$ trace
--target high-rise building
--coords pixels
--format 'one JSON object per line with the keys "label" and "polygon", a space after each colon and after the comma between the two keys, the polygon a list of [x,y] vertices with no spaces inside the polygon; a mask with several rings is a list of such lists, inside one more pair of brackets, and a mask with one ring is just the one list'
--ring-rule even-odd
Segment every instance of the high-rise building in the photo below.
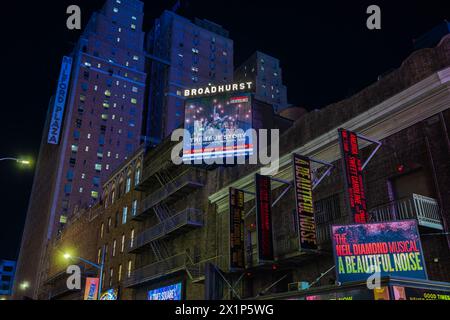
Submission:
{"label": "high-rise building", "polygon": [[267,103],[273,105],[274,111],[279,112],[288,107],[287,94],[287,88],[283,85],[282,78],[282,71],[279,60],[273,57],[258,51],[237,68],[234,74],[234,79],[237,81],[252,81],[255,85],[254,87],[256,99]]}
{"label": "high-rise building", "polygon": [[16,266],[16,261],[3,260],[1,261],[0,262],[0,296],[11,296]]}
{"label": "high-rise building", "polygon": [[36,298],[48,263],[45,252],[49,240],[58,235],[70,215],[92,205],[100,198],[102,182],[140,146],[146,75],[145,70],[144,35],[142,31],[143,15],[143,3],[138,0],[107,0],[103,8],[92,16],[84,32],[71,55],[64,58],[56,94],[51,103],[43,138],[22,243],[18,268],[18,282],[27,281],[30,285],[29,289],[19,295]]}
{"label": "high-rise building", "polygon": [[147,117],[147,130],[146,134],[150,145],[156,145],[165,137],[169,135],[184,123],[184,99],[182,93],[184,89],[212,84],[227,83],[233,81],[233,52],[234,44],[232,40],[228,38],[229,34],[221,26],[207,20],[198,19],[191,21],[170,11],[166,11],[155,22],[154,26],[147,36],[147,50],[153,58],[150,72],[149,99],[149,111]]}

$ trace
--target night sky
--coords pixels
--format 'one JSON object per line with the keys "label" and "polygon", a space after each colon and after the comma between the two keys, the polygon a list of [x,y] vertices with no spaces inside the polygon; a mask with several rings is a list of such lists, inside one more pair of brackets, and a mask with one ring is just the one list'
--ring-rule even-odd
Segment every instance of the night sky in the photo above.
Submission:
{"label": "night sky", "polygon": [[[448,1],[407,1],[401,0],[379,1],[301,1],[221,0],[199,1],[192,0],[178,12],[188,18],[199,17],[213,21],[228,29],[235,44],[235,67],[257,50],[275,56],[281,60],[284,83],[288,86],[289,103],[311,109],[319,108],[347,97],[374,82],[380,74],[397,67],[412,51],[413,40],[450,16]],[[83,28],[93,11],[102,8],[104,0],[4,1],[1,6],[1,66],[2,76],[1,97],[0,158],[8,156],[31,156],[36,160],[49,99],[54,92],[62,56],[69,53],[81,32],[67,30],[66,25],[66,8],[73,3],[79,5],[82,10]],[[0,259],[17,259],[33,178],[33,170],[19,170],[14,162],[0,162],[0,198],[1,202],[0,239]],[[155,17],[159,16],[163,9],[170,9],[175,1],[145,0],[145,31],[149,30]],[[382,31],[369,31],[366,27],[366,8],[373,3],[382,8]]]}

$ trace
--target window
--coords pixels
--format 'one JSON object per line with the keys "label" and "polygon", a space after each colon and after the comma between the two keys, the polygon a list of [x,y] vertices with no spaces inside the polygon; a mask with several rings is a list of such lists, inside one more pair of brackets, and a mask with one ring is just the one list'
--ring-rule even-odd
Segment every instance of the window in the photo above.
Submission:
{"label": "window", "polygon": [[138,201],[139,200],[134,200],[132,206],[132,216],[135,217],[137,215]]}
{"label": "window", "polygon": [[130,192],[131,188],[131,177],[128,176],[126,182],[126,193]]}
{"label": "window", "polygon": [[100,233],[100,238],[103,239],[104,233],[104,223],[101,224]]}
{"label": "window", "polygon": [[113,281],[114,271],[112,267],[110,270],[110,274],[109,285],[111,288],[113,284]]}
{"label": "window", "polygon": [[126,238],[125,234],[122,235],[121,244],[121,253],[123,253],[125,248],[125,242]]}
{"label": "window", "polygon": [[80,94],[80,101],[83,102],[86,100],[86,96],[82,94],[81,96]]}
{"label": "window", "polygon": [[112,217],[108,218],[108,232],[109,232],[112,226],[112,218],[110,218]]}
{"label": "window", "polygon": [[132,92],[137,93],[138,93],[138,88],[133,86],[132,88]]}
{"label": "window", "polygon": [[68,181],[72,181],[74,176],[74,174],[73,170],[68,170],[67,175],[67,179]]}
{"label": "window", "polygon": [[137,170],[136,168],[135,177],[135,186],[136,186],[140,183],[140,179],[141,171],[139,167]]}
{"label": "window", "polygon": [[102,165],[100,164],[95,164],[95,169],[97,172],[101,172],[102,170]]}
{"label": "window", "polygon": [[132,105],[133,104],[137,104],[137,99],[133,98],[131,100]]}
{"label": "window", "polygon": [[70,184],[66,184],[64,188],[64,192],[67,194],[70,194],[72,190],[72,185]]}
{"label": "window", "polygon": [[133,56],[133,60],[138,61],[139,61],[139,56],[135,55]]}
{"label": "window", "polygon": [[115,7],[114,9],[113,7],[113,12],[118,13],[119,11],[119,9]]}
{"label": "window", "polygon": [[101,119],[105,121],[108,120],[109,116],[106,114],[102,114],[101,118],[103,118]]}
{"label": "window", "polygon": [[122,278],[122,265],[119,265],[118,274],[118,281],[121,282]]}
{"label": "window", "polygon": [[92,191],[91,193],[91,197],[94,199],[98,199],[99,197],[99,192],[95,191]]}
{"label": "window", "polygon": [[100,247],[98,250],[98,256],[97,263],[100,264],[101,264],[102,253],[102,249]]}
{"label": "window", "polygon": [[115,239],[113,242],[112,256],[115,257],[116,254],[116,250],[117,242]]}
{"label": "window", "polygon": [[122,224],[126,224],[127,223],[128,211],[128,207],[124,207],[123,209],[122,220]]}
{"label": "window", "polygon": [[78,153],[78,145],[73,144],[71,147],[72,152],[76,153],[77,151]]}
{"label": "window", "polygon": [[105,92],[105,96],[110,97],[111,95],[111,91],[110,90],[106,90]]}
{"label": "window", "polygon": [[93,180],[93,184],[95,187],[99,187],[100,185],[100,177],[94,177]]}
{"label": "window", "polygon": [[128,262],[127,275],[128,279],[129,278],[131,277],[132,267],[132,262],[130,259]]}
{"label": "window", "polygon": [[134,247],[135,231],[133,228],[131,231],[130,244],[130,248],[133,248]]}
{"label": "window", "polygon": [[131,24],[131,28],[132,30],[136,30],[136,25],[135,24]]}

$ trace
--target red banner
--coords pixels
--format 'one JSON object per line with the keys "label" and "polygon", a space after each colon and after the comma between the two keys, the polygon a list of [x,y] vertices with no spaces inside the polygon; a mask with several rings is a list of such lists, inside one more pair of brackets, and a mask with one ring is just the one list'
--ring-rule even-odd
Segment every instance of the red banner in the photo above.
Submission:
{"label": "red banner", "polygon": [[230,188],[230,269],[245,269],[244,231],[244,192],[238,189]]}
{"label": "red banner", "polygon": [[269,262],[274,260],[273,238],[272,229],[272,211],[271,182],[269,177],[256,174],[256,190],[257,212],[258,247],[259,261],[263,262],[265,261]]}
{"label": "red banner", "polygon": [[97,300],[98,293],[99,287],[99,278],[87,278],[86,281],[85,291],[84,300]]}
{"label": "red banner", "polygon": [[362,171],[362,165],[358,142],[358,137],[356,133],[343,129],[339,129],[339,137],[342,157],[343,159],[343,170],[345,179],[344,179],[347,192],[348,202],[355,223],[363,224],[368,223],[368,216],[365,192],[364,189]]}

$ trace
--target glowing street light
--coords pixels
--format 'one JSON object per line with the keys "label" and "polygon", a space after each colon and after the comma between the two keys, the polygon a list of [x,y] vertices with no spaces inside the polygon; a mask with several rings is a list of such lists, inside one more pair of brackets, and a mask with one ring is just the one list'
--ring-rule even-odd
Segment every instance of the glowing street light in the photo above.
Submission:
{"label": "glowing street light", "polygon": [[28,289],[30,286],[29,282],[25,281],[20,284],[20,289],[24,291]]}
{"label": "glowing street light", "polygon": [[14,158],[9,157],[5,158],[0,158],[0,161],[14,161],[18,163],[19,164],[26,166],[31,166],[32,162],[29,160],[21,158]]}

